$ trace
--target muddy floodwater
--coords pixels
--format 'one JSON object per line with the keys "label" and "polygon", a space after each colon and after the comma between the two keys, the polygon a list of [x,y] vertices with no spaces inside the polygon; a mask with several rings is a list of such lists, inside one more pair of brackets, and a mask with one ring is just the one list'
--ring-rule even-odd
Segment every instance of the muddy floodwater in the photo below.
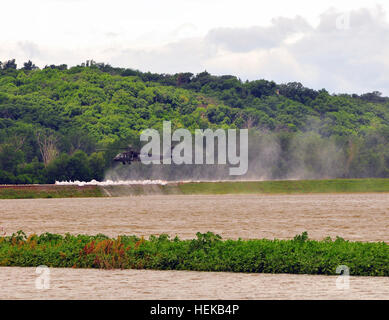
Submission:
{"label": "muddy floodwater", "polygon": [[0,289],[0,298],[17,299],[389,299],[389,277],[350,277],[349,282],[337,282],[337,276],[325,276],[274,274],[253,274],[177,271],[129,270],[64,269],[50,269],[48,289],[36,289],[36,283],[37,275],[34,268],[0,267],[0,281],[2,285]]}
{"label": "muddy floodwater", "polygon": [[[308,230],[309,237],[315,239],[340,236],[348,240],[361,241],[389,241],[389,193],[371,194],[325,194],[303,195],[237,195],[185,196],[181,195],[161,196],[145,196],[114,198],[0,200],[0,225],[8,235],[19,230],[24,230],[27,234],[49,232],[53,233],[92,234],[102,233],[111,236],[122,234],[134,234],[140,236],[165,233],[183,238],[193,238],[197,232],[213,231],[225,238],[274,238],[287,239]],[[173,271],[133,270],[57,269],[50,269],[50,289],[44,290],[35,288],[36,268],[0,267],[0,299],[217,299],[389,299],[389,277],[350,277],[349,288],[339,288],[336,284],[337,277],[332,276],[271,274],[251,274]]]}
{"label": "muddy floodwater", "polygon": [[182,238],[193,238],[197,232],[211,231],[219,234],[224,238],[272,238],[289,239],[304,231],[308,232],[310,238],[319,239],[329,236],[334,237],[339,236],[349,240],[360,241],[382,241],[389,242],[389,193],[361,194],[268,195],[216,195],[204,196],[200,195],[186,196],[182,195],[140,196],[113,198],[37,199],[19,200],[0,200],[0,224],[8,234],[21,230],[25,231],[27,234],[49,232],[53,233],[92,234],[102,233],[111,236],[122,234],[144,236],[165,233]]}

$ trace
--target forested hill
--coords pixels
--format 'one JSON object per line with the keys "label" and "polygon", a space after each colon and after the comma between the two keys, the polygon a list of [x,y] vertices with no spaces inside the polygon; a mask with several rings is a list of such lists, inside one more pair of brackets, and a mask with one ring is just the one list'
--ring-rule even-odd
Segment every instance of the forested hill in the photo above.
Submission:
{"label": "forested hill", "polygon": [[[389,177],[389,99],[376,92],[361,95],[351,94],[330,94],[324,89],[318,91],[307,88],[298,83],[279,84],[265,80],[243,82],[235,76],[213,76],[206,72],[195,75],[186,72],[173,75],[146,73],[131,69],[115,68],[105,64],[97,64],[92,61],[69,69],[66,65],[48,66],[41,70],[29,61],[19,69],[13,59],[0,64],[0,183],[51,183],[57,180],[78,180],[103,179],[105,170],[112,165],[111,160],[116,147],[137,141],[140,130],[151,127],[160,129],[164,120],[171,120],[175,128],[183,127],[193,130],[197,128],[249,128],[261,134],[270,136],[279,145],[279,156],[272,168],[272,178],[288,178],[288,163],[293,155],[292,147],[296,140],[309,134],[309,151],[298,159],[316,171],[315,151],[331,142],[344,156],[344,162],[336,177]],[[113,151],[98,151],[102,147]]]}

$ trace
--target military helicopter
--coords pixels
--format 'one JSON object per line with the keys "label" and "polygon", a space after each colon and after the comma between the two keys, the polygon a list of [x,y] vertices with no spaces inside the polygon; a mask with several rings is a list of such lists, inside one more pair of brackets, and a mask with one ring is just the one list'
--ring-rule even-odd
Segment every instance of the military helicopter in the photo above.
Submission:
{"label": "military helicopter", "polygon": [[113,158],[113,161],[118,162],[122,162],[123,165],[127,164],[125,163],[131,164],[131,162],[138,161],[140,161],[140,152],[137,151],[132,148],[132,146],[129,146],[126,151],[119,153]]}
{"label": "military helicopter", "polygon": [[[116,148],[114,149],[121,150],[119,149],[125,150],[125,151],[118,153],[113,159],[113,161],[118,162],[122,162],[123,165],[127,164],[131,164],[133,162],[140,162],[141,160],[141,155],[140,151],[137,151],[132,145],[128,145],[128,147],[124,148]],[[162,160],[167,157],[165,157],[162,155],[153,155],[152,159],[150,160],[157,159]],[[97,149],[97,151],[106,151],[110,149],[108,149]]]}

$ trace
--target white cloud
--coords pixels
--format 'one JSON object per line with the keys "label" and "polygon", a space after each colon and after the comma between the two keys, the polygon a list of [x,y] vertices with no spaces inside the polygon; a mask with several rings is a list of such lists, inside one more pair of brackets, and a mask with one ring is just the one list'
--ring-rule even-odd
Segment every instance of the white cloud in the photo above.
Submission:
{"label": "white cloud", "polygon": [[206,37],[206,40],[213,44],[221,46],[234,52],[246,52],[258,48],[273,48],[278,46],[289,37],[295,34],[310,30],[311,26],[301,17],[297,17],[293,19],[285,18],[277,18],[272,20],[272,24],[267,27],[256,26],[248,28],[220,28],[211,30]]}
{"label": "white cloud", "polygon": [[[359,9],[371,3],[363,0],[347,1],[330,1],[326,4],[302,0],[295,3],[281,0],[274,0],[264,7],[257,1],[241,0],[239,4],[231,0],[200,1],[188,0],[184,1],[172,0],[131,3],[119,0],[112,0],[109,6],[100,1],[81,0],[68,3],[62,0],[52,1],[45,0],[37,1],[44,4],[35,11],[32,2],[18,1],[24,5],[16,25],[13,15],[5,15],[0,22],[0,27],[7,32],[0,37],[0,60],[16,58],[19,64],[29,59],[41,66],[54,63],[74,65],[88,59],[110,63],[115,66],[136,68],[145,71],[168,73],[187,71],[196,73],[205,70],[218,74],[233,74],[243,79],[254,79],[263,78],[280,82],[299,81],[307,86],[319,89],[324,87],[333,92],[364,92],[378,90],[389,96],[389,24],[383,8],[389,8],[389,4],[376,0],[383,5],[372,9]],[[331,3],[341,10],[323,10]],[[7,3],[9,9],[16,5],[16,1]]]}

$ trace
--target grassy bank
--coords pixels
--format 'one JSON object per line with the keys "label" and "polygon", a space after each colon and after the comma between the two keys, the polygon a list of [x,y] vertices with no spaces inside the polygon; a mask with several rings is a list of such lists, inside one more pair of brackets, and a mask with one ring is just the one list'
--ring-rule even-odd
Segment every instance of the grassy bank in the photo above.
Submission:
{"label": "grassy bank", "polygon": [[164,185],[115,185],[102,187],[94,186],[86,186],[82,187],[76,186],[43,185],[19,186],[0,186],[0,199],[43,198],[93,197],[112,196],[130,196],[145,195],[168,194],[182,194],[186,195],[195,194],[291,194],[318,193],[338,193],[389,192],[389,179],[332,179],[330,180],[296,180],[274,181],[239,181],[205,182],[171,183]]}
{"label": "grassy bank", "polygon": [[95,186],[77,187],[79,186],[67,186],[45,185],[38,186],[34,185],[29,186],[24,186],[0,187],[0,199],[21,199],[44,198],[63,198],[86,197],[100,197],[104,195],[101,189]]}
{"label": "grassy bank", "polygon": [[318,274],[336,275],[336,268],[341,265],[347,265],[351,275],[370,276],[389,276],[389,245],[385,243],[373,243],[351,242],[338,238],[334,240],[328,239],[321,241],[308,240],[306,232],[297,236],[292,240],[223,240],[217,235],[210,233],[202,234],[198,233],[196,239],[190,240],[170,239],[165,234],[158,237],[152,236],[147,240],[133,236],[122,236],[115,239],[111,239],[103,235],[91,236],[83,235],[73,236],[68,234],[64,236],[52,234],[32,235],[27,238],[21,231],[11,236],[0,238],[0,266],[32,266],[46,265],[50,267],[97,268],[109,269],[114,268],[126,268],[168,270],[217,271],[237,272],[268,273]]}
{"label": "grassy bank", "polygon": [[288,194],[311,193],[343,193],[366,192],[389,192],[389,179],[331,179],[327,180],[295,180],[273,181],[217,182],[184,183],[177,186],[182,194],[269,194]]}

